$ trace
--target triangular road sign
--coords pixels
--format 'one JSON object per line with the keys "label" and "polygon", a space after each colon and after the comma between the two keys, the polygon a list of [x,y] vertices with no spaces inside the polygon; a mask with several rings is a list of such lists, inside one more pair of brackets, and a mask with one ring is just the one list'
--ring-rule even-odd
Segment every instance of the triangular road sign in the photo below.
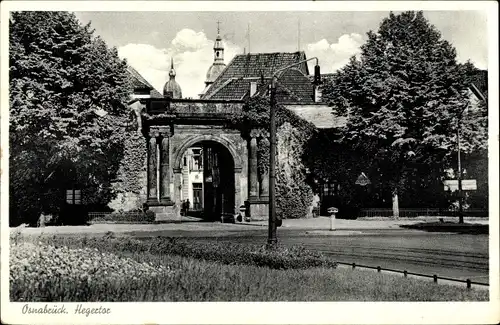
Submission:
{"label": "triangular road sign", "polygon": [[363,186],[367,186],[365,185],[371,184],[371,182],[366,175],[362,172],[358,177],[355,183],[355,184]]}

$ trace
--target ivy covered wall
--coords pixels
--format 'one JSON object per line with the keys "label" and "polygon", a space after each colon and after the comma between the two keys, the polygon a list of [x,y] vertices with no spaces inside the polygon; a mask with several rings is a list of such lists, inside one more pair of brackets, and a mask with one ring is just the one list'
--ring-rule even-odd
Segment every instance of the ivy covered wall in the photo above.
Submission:
{"label": "ivy covered wall", "polygon": [[124,156],[119,167],[117,179],[113,183],[112,187],[113,193],[117,196],[107,205],[112,209],[116,211],[130,211],[140,209],[146,200],[147,169],[146,171],[147,161],[147,154],[146,141],[143,135],[135,129],[126,131],[126,137],[124,145]]}
{"label": "ivy covered wall", "polygon": [[307,140],[304,136],[304,130],[293,126],[290,122],[286,122],[279,127],[277,135],[277,145],[276,194],[278,211],[282,214],[281,217],[286,219],[295,218],[310,217],[313,203],[313,191],[309,183],[307,183],[304,164],[302,160],[304,145]]}
{"label": "ivy covered wall", "polygon": [[[311,216],[312,208],[315,202],[311,183],[307,177],[303,158],[308,141],[317,131],[314,125],[302,119],[293,112],[278,104],[276,109],[277,131],[276,187],[277,213],[283,218],[300,218]],[[258,128],[269,129],[269,99],[256,97],[248,100],[244,106],[242,111],[233,117],[233,124],[241,129],[243,133],[249,133],[253,129]],[[258,152],[258,170],[260,175],[268,173],[269,161],[269,141],[259,141]]]}

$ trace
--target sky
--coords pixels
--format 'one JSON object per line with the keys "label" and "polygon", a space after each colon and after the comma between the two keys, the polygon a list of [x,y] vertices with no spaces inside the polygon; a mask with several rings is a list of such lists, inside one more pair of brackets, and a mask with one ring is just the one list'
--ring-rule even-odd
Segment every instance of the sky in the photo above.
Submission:
{"label": "sky", "polygon": [[[331,73],[345,65],[350,57],[359,53],[360,47],[366,40],[366,33],[370,30],[376,31],[381,21],[389,15],[389,11],[323,12],[292,11],[248,12],[209,11],[197,12],[123,12],[111,11],[97,12],[75,12],[78,19],[83,23],[91,22],[96,34],[101,36],[109,46],[117,47],[119,56],[127,59],[128,63],[133,67],[161,93],[168,76],[171,56],[177,73],[176,80],[183,90],[183,97],[198,98],[198,94],[203,90],[206,73],[213,62],[213,46],[217,33],[217,21],[220,21],[220,33],[224,40],[225,50],[224,58],[227,65],[236,54],[264,52],[293,52],[299,49],[305,51],[307,57],[318,57],[322,73]],[[487,69],[488,49],[487,17],[485,12],[477,11],[424,11],[425,16],[457,50],[457,60],[463,62],[469,60],[481,69]]]}

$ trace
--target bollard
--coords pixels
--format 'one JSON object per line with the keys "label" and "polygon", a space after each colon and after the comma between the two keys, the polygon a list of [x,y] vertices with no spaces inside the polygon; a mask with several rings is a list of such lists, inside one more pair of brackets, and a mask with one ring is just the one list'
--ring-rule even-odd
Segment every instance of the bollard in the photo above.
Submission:
{"label": "bollard", "polygon": [[335,216],[337,212],[338,214],[338,209],[334,207],[329,207],[327,211],[330,215],[330,231],[334,231],[335,229]]}
{"label": "bollard", "polygon": [[434,282],[437,283],[438,282],[438,278],[437,275],[433,275]]}
{"label": "bollard", "polygon": [[471,287],[471,280],[470,279],[466,279],[467,287],[467,289],[470,289]]}

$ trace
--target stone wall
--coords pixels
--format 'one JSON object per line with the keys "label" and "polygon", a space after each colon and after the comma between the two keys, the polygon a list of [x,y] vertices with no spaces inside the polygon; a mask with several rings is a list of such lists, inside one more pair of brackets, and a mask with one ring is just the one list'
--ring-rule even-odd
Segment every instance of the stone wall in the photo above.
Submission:
{"label": "stone wall", "polygon": [[201,101],[197,102],[191,101],[184,101],[178,102],[173,100],[170,104],[170,112],[180,115],[196,115],[215,114],[222,115],[226,114],[231,115],[240,112],[243,104],[239,102],[234,103],[232,102],[211,102]]}

